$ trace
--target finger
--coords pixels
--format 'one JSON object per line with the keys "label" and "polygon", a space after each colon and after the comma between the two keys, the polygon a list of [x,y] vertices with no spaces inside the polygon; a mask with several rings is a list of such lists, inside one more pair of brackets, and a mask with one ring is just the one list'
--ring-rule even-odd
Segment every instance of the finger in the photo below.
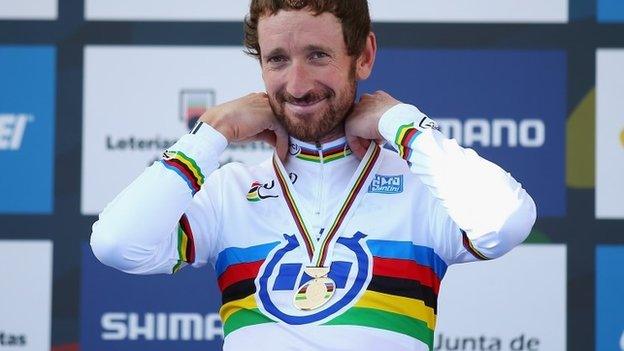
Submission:
{"label": "finger", "polygon": [[287,133],[282,126],[278,124],[273,131],[275,136],[275,147],[279,158],[285,163],[287,156],[289,148],[289,138]]}
{"label": "finger", "polygon": [[347,142],[349,146],[353,152],[359,159],[363,158],[366,152],[366,150],[361,143],[361,138],[355,136],[347,135],[346,138],[347,138]]}
{"label": "finger", "polygon": [[364,155],[370,146],[371,142],[373,142],[373,141],[368,139],[358,138],[360,143],[360,145],[364,151]]}

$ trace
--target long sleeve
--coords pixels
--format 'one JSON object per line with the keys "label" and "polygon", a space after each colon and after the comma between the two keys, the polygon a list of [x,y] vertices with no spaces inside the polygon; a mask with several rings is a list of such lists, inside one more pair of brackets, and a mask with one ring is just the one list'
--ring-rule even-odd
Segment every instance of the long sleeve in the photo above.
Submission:
{"label": "long sleeve", "polygon": [[499,257],[523,241],[528,236],[536,218],[536,207],[532,199],[517,181],[511,175],[495,164],[479,156],[474,150],[461,147],[454,139],[449,139],[437,130],[434,122],[412,105],[399,104],[386,112],[379,121],[379,129],[386,141],[392,144],[402,158],[408,162],[411,170],[429,190],[436,202],[431,210],[431,230],[438,236],[439,244],[449,260],[453,262],[463,262],[479,259],[486,259]]}
{"label": "long sleeve", "polygon": [[91,237],[91,246],[94,254],[102,263],[126,272],[138,274],[173,273],[186,264],[200,266],[206,263],[214,254],[214,242],[218,231],[219,191],[212,186],[218,166],[218,158],[227,145],[226,139],[210,126],[200,123],[191,133],[182,137],[164,153],[163,158],[149,167],[112,201],[105,208],[94,225]]}

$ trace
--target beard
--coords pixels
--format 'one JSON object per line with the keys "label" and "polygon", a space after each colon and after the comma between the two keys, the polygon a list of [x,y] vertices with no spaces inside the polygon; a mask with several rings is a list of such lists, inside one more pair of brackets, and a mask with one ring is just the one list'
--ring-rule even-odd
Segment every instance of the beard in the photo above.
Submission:
{"label": "beard", "polygon": [[[298,99],[288,93],[283,88],[276,92],[274,96],[269,95],[269,102],[275,116],[284,127],[289,135],[306,142],[317,142],[326,140],[330,137],[339,136],[344,132],[344,122],[354,105],[357,87],[355,76],[355,61],[351,66],[347,86],[338,93],[326,85],[319,85]],[[285,109],[285,103],[298,104],[312,104],[316,102],[326,105],[323,108],[313,113],[299,114],[295,115]]]}

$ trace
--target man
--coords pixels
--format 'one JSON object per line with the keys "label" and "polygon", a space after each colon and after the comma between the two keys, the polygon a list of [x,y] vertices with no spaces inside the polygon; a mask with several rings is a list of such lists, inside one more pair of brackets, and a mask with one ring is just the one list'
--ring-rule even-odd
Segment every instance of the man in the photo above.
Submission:
{"label": "man", "polygon": [[[449,264],[496,258],[525,240],[535,220],[535,206],[529,195],[507,172],[437,132],[435,124],[414,106],[401,103],[382,91],[364,96],[355,104],[357,81],[365,79],[371,74],[377,48],[365,0],[253,0],[246,22],[245,42],[249,52],[258,58],[267,93],[255,93],[207,110],[190,134],[184,136],[113,201],[94,224],[91,245],[99,261],[124,271],[138,274],[171,273],[188,264],[198,267],[209,262],[215,266],[223,304],[220,313],[224,329],[226,350],[274,349],[293,350],[432,350],[439,286]],[[262,139],[275,146],[275,156],[256,167],[231,163],[217,170],[217,159],[229,142],[241,142]],[[397,152],[379,147],[388,142]]]}

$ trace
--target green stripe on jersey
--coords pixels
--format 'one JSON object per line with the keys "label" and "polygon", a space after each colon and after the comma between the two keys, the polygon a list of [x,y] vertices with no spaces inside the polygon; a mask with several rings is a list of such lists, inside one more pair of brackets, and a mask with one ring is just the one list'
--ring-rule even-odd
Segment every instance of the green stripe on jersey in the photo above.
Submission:
{"label": "green stripe on jersey", "polygon": [[258,308],[252,309],[242,309],[232,314],[225,322],[223,326],[224,333],[224,337],[230,333],[240,328],[252,325],[274,322],[270,319],[262,314]]}
{"label": "green stripe on jersey", "polygon": [[353,307],[342,314],[324,324],[325,325],[355,325],[387,330],[407,335],[417,339],[428,345],[430,351],[433,349],[434,334],[433,330],[429,329],[425,322],[406,316],[390,312],[383,311],[376,309],[357,307]]}

